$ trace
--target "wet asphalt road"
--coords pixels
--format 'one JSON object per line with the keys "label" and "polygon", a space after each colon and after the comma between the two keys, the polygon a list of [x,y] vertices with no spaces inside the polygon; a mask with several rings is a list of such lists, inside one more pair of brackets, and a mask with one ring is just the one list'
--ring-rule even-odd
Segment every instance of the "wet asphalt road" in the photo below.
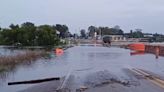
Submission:
{"label": "wet asphalt road", "polygon": [[[133,68],[142,69],[148,71],[155,75],[157,75],[161,77],[164,76],[164,57],[160,57],[159,59],[156,59],[154,55],[150,54],[139,55],[131,56],[130,53],[132,51],[125,49],[113,47],[109,48],[100,46],[76,46],[65,51],[64,55],[59,56],[49,61],[51,64],[44,68],[44,67],[39,68],[39,73],[33,69],[36,73],[30,72],[27,74],[34,74],[35,76],[34,78],[38,78],[36,76],[37,73],[38,75],[37,76],[47,77],[58,76],[65,76],[70,75],[64,87],[70,88],[73,92],[77,89],[82,88],[80,87],[89,88],[83,92],[164,92],[164,89],[157,85],[144,78],[141,78],[137,75],[130,71],[128,70]],[[54,92],[61,82],[55,81],[52,82],[49,82],[31,86],[26,89],[26,86],[23,90],[18,92]],[[124,85],[124,82],[129,83],[128,85]],[[46,74],[41,75],[40,76],[41,72]],[[110,79],[113,79],[117,81],[113,81]],[[100,84],[104,83],[103,85]],[[12,89],[14,89],[13,86]],[[28,77],[31,78],[33,77]],[[27,77],[26,80],[28,79]]]}

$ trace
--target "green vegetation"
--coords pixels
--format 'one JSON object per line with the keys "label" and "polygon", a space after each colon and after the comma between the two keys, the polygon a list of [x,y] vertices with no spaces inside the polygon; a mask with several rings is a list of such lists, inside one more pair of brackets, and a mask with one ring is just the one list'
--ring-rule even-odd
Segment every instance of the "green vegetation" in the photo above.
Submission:
{"label": "green vegetation", "polygon": [[60,43],[60,38],[65,38],[70,35],[69,34],[68,27],[66,25],[62,25],[58,24],[56,26],[46,25],[35,26],[35,24],[28,22],[27,22],[20,25],[16,25],[12,24],[8,27],[10,28],[2,28],[0,32],[0,45],[11,45],[28,46],[50,46],[59,45]]}
{"label": "green vegetation", "polygon": [[132,30],[130,31],[129,38],[144,38],[144,34],[143,34],[141,29],[137,29],[139,30],[135,29],[137,30],[133,32]]}
{"label": "green vegetation", "polygon": [[82,29],[80,30],[81,38],[86,38],[87,35],[85,29]]}

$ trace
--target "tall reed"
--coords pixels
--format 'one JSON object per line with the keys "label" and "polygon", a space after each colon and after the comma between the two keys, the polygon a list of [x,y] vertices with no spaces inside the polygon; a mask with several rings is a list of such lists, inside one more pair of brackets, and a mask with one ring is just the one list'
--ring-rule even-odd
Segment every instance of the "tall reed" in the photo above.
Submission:
{"label": "tall reed", "polygon": [[0,65],[5,65],[3,66],[8,65],[15,65],[16,64],[29,62],[34,61],[37,59],[44,57],[46,54],[46,52],[44,51],[26,51],[23,53],[19,53],[15,55],[4,56],[0,56]]}

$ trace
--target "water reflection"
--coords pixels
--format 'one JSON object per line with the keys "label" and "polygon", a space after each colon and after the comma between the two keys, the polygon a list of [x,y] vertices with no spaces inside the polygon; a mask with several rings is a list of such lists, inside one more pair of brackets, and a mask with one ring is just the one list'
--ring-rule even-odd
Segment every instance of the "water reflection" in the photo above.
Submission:
{"label": "water reflection", "polygon": [[[147,52],[141,51],[131,51],[130,54],[131,56],[140,55],[145,55],[146,53]],[[158,52],[154,52],[156,53],[154,54],[156,59],[159,59],[159,50]],[[149,53],[147,53],[147,54],[148,54]]]}
{"label": "water reflection", "polygon": [[[39,66],[39,62],[41,61],[45,61],[41,63],[43,63],[44,63],[45,64],[44,65],[48,64],[48,66],[51,64],[50,61],[55,58],[63,55],[63,53],[56,53],[53,51],[49,52],[49,49],[47,52],[47,56],[43,57],[40,59],[39,59],[32,61],[28,61],[15,64],[0,65],[0,85],[2,85],[7,82],[8,79],[10,79],[10,77],[14,75],[17,71],[18,70],[21,68],[23,68],[28,69],[26,68],[32,69],[34,67]],[[0,52],[2,56],[6,56],[15,55],[19,53],[23,53],[25,51],[27,51],[23,49],[19,50],[15,49],[11,48],[13,49],[8,49],[0,48]],[[49,63],[45,63],[44,62],[47,62]]]}
{"label": "water reflection", "polygon": [[3,86],[4,84],[12,74],[13,76],[17,70],[16,66],[15,68],[10,69],[3,71],[0,72],[0,85]]}
{"label": "water reflection", "polygon": [[26,61],[28,62],[24,62],[20,64],[14,64],[3,66],[0,65],[1,69],[0,74],[0,85],[4,85],[2,84],[5,83],[11,75],[14,75],[20,67],[29,68],[34,67],[36,62],[32,61]]}
{"label": "water reflection", "polygon": [[92,52],[87,54],[89,55],[88,56],[92,58],[105,58],[103,59],[108,58],[113,59],[121,56],[121,53],[107,52],[102,53],[104,52],[96,52],[98,53],[94,52],[95,53]]}
{"label": "water reflection", "polygon": [[[31,68],[36,66],[36,62],[42,60],[46,61],[48,59],[47,57],[51,55],[54,55],[54,53],[51,53],[47,52],[47,56],[43,57],[40,59],[29,60],[25,62],[15,63],[4,64],[0,64],[0,85],[2,85],[6,83],[8,79],[10,79],[13,75],[14,77],[14,75],[17,71],[18,70],[23,67],[24,68],[28,68],[32,69]],[[1,57],[5,56],[5,57],[9,56],[13,56],[21,53],[25,53],[26,50],[22,49],[6,48],[2,48],[1,46],[0,51],[0,56],[3,56]],[[53,58],[55,57],[51,57],[49,59]]]}
{"label": "water reflection", "polygon": [[145,53],[146,52],[138,51],[134,51],[130,52],[131,57],[132,56],[137,55],[144,55]]}
{"label": "water reflection", "polygon": [[4,56],[13,55],[23,52],[22,51],[14,49],[9,49],[5,48],[7,49],[1,48],[0,49],[0,56]]}

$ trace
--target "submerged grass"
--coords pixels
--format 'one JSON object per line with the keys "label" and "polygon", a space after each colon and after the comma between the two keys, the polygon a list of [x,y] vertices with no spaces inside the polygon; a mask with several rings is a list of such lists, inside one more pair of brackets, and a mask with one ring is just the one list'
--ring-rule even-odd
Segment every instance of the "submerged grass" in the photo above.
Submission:
{"label": "submerged grass", "polygon": [[47,55],[46,51],[25,51],[24,53],[20,53],[15,55],[4,56],[0,56],[0,72],[2,72],[6,70],[9,70],[17,65],[22,64],[29,64],[35,61],[40,58],[45,57]]}

